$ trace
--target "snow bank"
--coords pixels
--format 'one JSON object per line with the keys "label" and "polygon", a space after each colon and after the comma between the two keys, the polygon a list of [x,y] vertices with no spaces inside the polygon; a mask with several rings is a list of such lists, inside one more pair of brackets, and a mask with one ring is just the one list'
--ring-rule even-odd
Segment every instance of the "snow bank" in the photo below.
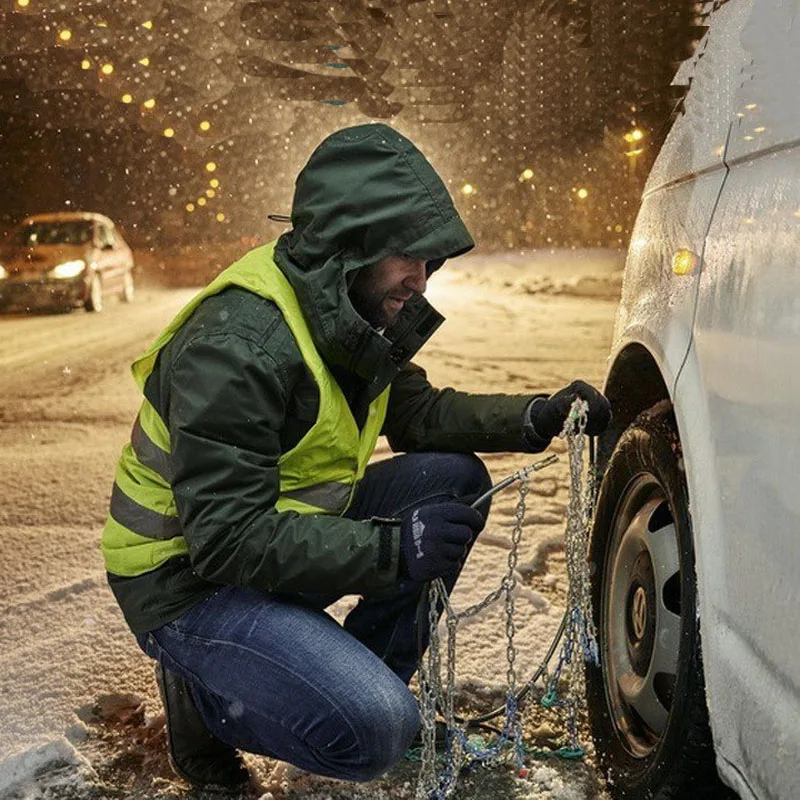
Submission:
{"label": "snow bank", "polygon": [[[466,279],[469,283],[517,291],[527,294],[564,295],[600,299],[619,299],[625,250],[592,249],[557,249],[471,254],[448,261],[444,269],[435,276],[434,283],[453,279]],[[139,251],[135,253],[142,285],[158,285],[173,288],[202,286],[243,253],[241,245],[235,244],[213,248],[183,247],[155,252]]]}
{"label": "snow bank", "polygon": [[498,254],[490,256],[468,256],[448,263],[448,268],[452,273],[473,284],[528,294],[563,295],[596,299],[614,300],[620,297],[625,256],[624,250],[553,250]]}

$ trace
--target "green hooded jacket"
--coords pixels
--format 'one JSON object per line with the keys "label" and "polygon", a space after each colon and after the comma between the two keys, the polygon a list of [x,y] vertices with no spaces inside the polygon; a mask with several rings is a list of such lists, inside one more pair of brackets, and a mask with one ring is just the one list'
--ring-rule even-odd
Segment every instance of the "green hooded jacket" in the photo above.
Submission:
{"label": "green hooded jacket", "polygon": [[[168,428],[172,449],[169,455],[170,482],[189,553],[135,578],[109,574],[109,583],[133,632],[148,632],[176,618],[221,585],[236,585],[266,592],[380,593],[391,588],[399,577],[400,521],[366,520],[276,510],[280,479],[277,460],[303,437],[318,416],[319,392],[285,320],[274,303],[241,287],[231,287],[204,300],[160,353],[143,391]],[[387,125],[369,124],[338,131],[319,144],[297,179],[292,209],[292,229],[277,240],[274,259],[296,293],[316,346],[343,391],[359,425],[370,401],[391,384],[384,431],[394,451],[537,451],[547,445],[523,434],[523,415],[532,395],[478,395],[431,387],[425,373],[409,361],[443,320],[422,297],[408,303],[391,329],[381,334],[357,314],[346,293],[354,272],[389,255],[402,254],[427,260],[429,273],[474,245],[439,176],[414,145]]]}

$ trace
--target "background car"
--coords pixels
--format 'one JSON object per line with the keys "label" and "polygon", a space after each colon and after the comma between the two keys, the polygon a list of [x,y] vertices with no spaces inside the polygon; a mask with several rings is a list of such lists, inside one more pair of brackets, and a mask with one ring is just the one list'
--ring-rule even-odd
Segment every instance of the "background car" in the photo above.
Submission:
{"label": "background car", "polygon": [[744,798],[796,798],[800,790],[800,498],[796,483],[800,454],[800,10],[799,1],[733,0],[716,6],[694,59],[681,67],[674,83],[690,84],[683,114],[677,119],[650,174],[631,240],[605,390],[615,409],[615,427],[600,441],[599,462],[604,472],[591,540],[594,612],[601,642],[601,667],[587,669],[590,719],[599,761],[614,796],[630,798],[706,798],[725,794],[717,776]]}
{"label": "background car", "polygon": [[134,264],[132,252],[110,219],[100,214],[81,212],[59,212],[32,216],[24,220],[11,232],[0,256],[0,308],[54,308],[69,309],[82,306],[89,311],[98,312],[102,310],[105,297],[116,294],[125,302],[131,302],[134,294]]}

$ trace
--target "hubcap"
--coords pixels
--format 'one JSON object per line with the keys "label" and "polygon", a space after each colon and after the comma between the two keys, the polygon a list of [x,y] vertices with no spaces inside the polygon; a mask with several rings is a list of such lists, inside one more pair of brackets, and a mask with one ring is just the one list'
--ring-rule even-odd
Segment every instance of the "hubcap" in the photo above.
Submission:
{"label": "hubcap", "polygon": [[681,628],[680,605],[680,560],[675,523],[664,490],[653,475],[640,475],[627,488],[619,504],[613,524],[606,578],[604,582],[602,620],[605,629],[603,639],[604,671],[609,708],[623,744],[633,756],[643,758],[654,750],[666,729],[678,667]]}

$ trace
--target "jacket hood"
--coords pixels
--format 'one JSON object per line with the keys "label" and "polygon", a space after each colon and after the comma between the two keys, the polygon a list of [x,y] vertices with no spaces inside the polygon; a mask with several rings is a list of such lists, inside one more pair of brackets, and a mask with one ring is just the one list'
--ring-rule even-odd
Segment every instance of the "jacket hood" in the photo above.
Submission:
{"label": "jacket hood", "polygon": [[[467,252],[475,245],[440,177],[418,149],[397,131],[383,124],[368,124],[343,129],[326,138],[315,150],[296,180],[291,216],[292,230],[280,236],[275,249],[275,260],[292,285],[305,312],[318,350],[329,363],[342,366],[374,384],[372,396],[379,392],[413,354],[406,343],[399,358],[389,335],[383,336],[359,316],[346,293],[354,271],[390,255],[402,254],[427,259],[429,273],[440,267],[444,260]],[[431,309],[423,297],[408,311],[422,317]]]}

